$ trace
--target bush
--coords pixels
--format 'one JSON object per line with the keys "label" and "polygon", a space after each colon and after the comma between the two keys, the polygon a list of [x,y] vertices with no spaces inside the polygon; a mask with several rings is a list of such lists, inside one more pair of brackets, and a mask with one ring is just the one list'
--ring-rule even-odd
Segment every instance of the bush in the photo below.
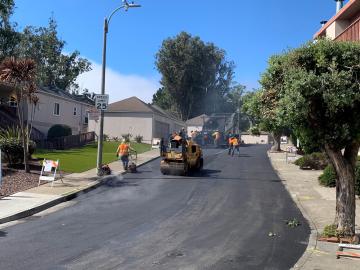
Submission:
{"label": "bush", "polygon": [[112,138],[113,141],[118,142],[120,140],[119,137],[116,136]]}
{"label": "bush", "polygon": [[72,131],[70,127],[66,125],[56,124],[51,127],[48,132],[48,139],[52,139],[55,138],[68,136],[72,135]]}
{"label": "bush", "polygon": [[322,236],[325,237],[337,237],[338,235],[337,229],[337,225],[333,224],[329,225],[326,225],[323,231]]}
{"label": "bush", "polygon": [[103,141],[110,141],[110,136],[106,134],[103,134]]}
{"label": "bush", "polygon": [[329,163],[329,162],[325,154],[318,152],[313,153],[308,155],[305,155],[294,162],[294,164],[300,167],[300,169],[309,169],[320,170],[324,170]]}
{"label": "bush", "polygon": [[336,173],[332,165],[329,164],[324,170],[323,174],[319,176],[318,180],[319,180],[320,185],[327,187],[335,187],[336,185],[336,180],[337,178]]}
{"label": "bush", "polygon": [[11,138],[3,139],[4,138],[0,139],[0,148],[4,155],[4,161],[9,163],[10,164],[17,164],[22,162],[23,158],[23,149],[21,140],[17,138]]}
{"label": "bush", "polygon": [[128,143],[128,141],[129,143],[132,137],[133,136],[129,133],[125,134],[122,134],[122,139],[123,137],[124,141]]}
{"label": "bush", "polygon": [[142,143],[143,139],[143,136],[139,135],[138,134],[135,138],[135,141],[138,143]]}
{"label": "bush", "polygon": [[[336,185],[336,173],[332,165],[328,165],[325,169],[322,175],[319,176],[319,183],[324,186],[331,187],[335,187]],[[360,196],[360,162],[358,161],[356,166],[355,173],[355,194],[359,196]]]}

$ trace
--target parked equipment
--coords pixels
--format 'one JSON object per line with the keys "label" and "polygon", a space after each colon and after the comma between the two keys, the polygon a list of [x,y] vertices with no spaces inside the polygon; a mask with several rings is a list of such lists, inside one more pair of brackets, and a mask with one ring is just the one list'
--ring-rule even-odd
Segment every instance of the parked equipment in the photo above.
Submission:
{"label": "parked equipment", "polygon": [[163,175],[187,175],[191,171],[201,170],[203,166],[203,161],[202,150],[200,146],[192,141],[188,141],[184,139],[178,140],[173,139],[163,153],[163,158],[160,164],[160,169]]}

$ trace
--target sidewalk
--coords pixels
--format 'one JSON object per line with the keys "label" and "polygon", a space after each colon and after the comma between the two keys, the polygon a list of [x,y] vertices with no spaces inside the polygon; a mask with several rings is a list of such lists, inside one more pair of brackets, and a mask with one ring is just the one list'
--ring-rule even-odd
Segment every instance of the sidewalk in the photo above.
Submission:
{"label": "sidewalk", "polygon": [[[86,192],[99,186],[107,179],[111,176],[99,177],[98,178],[96,168],[93,169],[82,173],[76,173],[68,175],[63,178],[63,183],[59,180],[55,181],[52,188],[50,183],[49,183],[28,190],[24,192],[20,192],[4,198],[0,199],[0,224],[12,221],[29,216],[66,201],[73,199],[81,192]],[[137,165],[140,166],[158,157],[159,157],[159,149],[155,149],[138,155]],[[123,171],[122,164],[118,161],[108,164],[112,170],[112,176],[120,175],[125,172]]]}
{"label": "sidewalk", "polygon": [[[334,223],[335,211],[335,189],[323,187],[318,184],[318,177],[323,171],[301,170],[295,164],[287,164],[285,158],[285,153],[269,153],[268,154],[274,168],[283,182],[293,199],[297,204],[306,219],[309,221],[312,231],[307,249],[303,256],[294,267],[294,269],[318,270],[343,269],[351,270],[360,269],[360,259],[343,258],[337,259],[335,255],[338,247],[338,244],[317,241],[318,235],[322,233],[324,226]],[[357,231],[360,231],[360,201],[358,198],[356,208],[356,217]]]}

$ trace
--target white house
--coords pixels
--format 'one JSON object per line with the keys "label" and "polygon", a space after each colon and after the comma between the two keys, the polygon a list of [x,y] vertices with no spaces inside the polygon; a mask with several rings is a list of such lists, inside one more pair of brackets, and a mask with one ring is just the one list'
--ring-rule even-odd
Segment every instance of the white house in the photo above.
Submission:
{"label": "white house", "polygon": [[191,133],[192,131],[196,131],[201,132],[206,124],[210,118],[210,117],[205,114],[203,114],[193,118],[186,121],[187,129],[187,134],[190,138],[191,137]]}
{"label": "white house", "polygon": [[[136,97],[131,97],[126,99],[110,104],[107,111],[104,114],[104,133],[112,138],[116,137],[121,138],[123,134],[127,134],[129,133],[134,137],[138,135],[143,136],[143,141],[150,144],[154,138],[168,138],[171,133],[175,131],[178,131],[186,126],[185,122],[178,119],[169,113],[154,105],[147,104]],[[99,120],[96,118],[89,118],[89,131],[94,131],[97,135],[99,131]]]}
{"label": "white house", "polygon": [[261,134],[257,136],[255,135],[253,135],[247,132],[243,132],[242,134],[241,132],[241,141],[243,141],[245,145],[246,144],[268,144],[271,142],[271,138],[270,134],[265,132],[261,132]]}
{"label": "white house", "polygon": [[[38,98],[38,102],[35,108],[30,104],[26,104],[25,115],[27,120],[33,119],[33,126],[36,130],[41,132],[45,138],[50,127],[56,124],[63,124],[71,127],[73,134],[83,133],[88,131],[88,111],[94,107],[90,100],[81,96],[74,95],[59,89],[42,87],[37,90],[36,95]],[[17,121],[17,113],[16,108],[18,103],[17,102],[15,93],[12,87],[2,84],[0,86],[0,117],[2,121],[7,120],[7,125]]]}

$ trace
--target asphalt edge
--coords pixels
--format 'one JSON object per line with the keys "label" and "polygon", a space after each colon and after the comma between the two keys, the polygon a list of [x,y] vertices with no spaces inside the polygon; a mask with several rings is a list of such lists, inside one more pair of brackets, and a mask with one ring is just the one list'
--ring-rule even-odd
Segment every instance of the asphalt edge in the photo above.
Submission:
{"label": "asphalt edge", "polygon": [[[87,187],[83,189],[74,191],[60,197],[51,201],[45,203],[15,214],[4,218],[0,219],[0,225],[7,223],[25,218],[33,215],[48,209],[57,205],[74,199],[80,195],[87,193],[99,187],[105,183],[121,175],[127,174],[127,172],[122,172],[116,175],[111,175],[100,177],[99,176],[96,183]],[[159,156],[156,156],[136,166],[139,167],[143,166],[159,158]]]}
{"label": "asphalt edge", "polygon": [[[304,217],[308,222],[310,227],[310,234],[309,238],[308,245],[304,253],[291,269],[295,270],[302,269],[306,263],[312,256],[317,247],[318,235],[319,234],[318,229],[316,225],[301,203],[297,196],[292,194],[291,190],[289,189],[287,185],[283,184],[292,199],[296,204]],[[279,171],[276,169],[271,158],[269,151],[267,153],[271,165],[273,169],[281,180],[286,181]]]}

